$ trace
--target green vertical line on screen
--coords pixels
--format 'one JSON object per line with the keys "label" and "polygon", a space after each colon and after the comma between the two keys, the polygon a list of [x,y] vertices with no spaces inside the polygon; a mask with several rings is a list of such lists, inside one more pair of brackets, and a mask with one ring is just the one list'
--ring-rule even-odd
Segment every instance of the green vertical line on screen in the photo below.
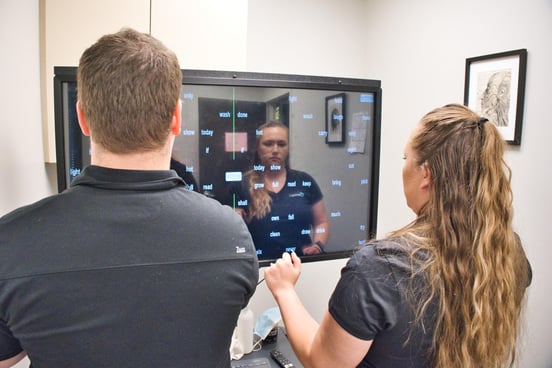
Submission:
{"label": "green vertical line on screen", "polygon": [[232,90],[232,95],[233,93],[232,100],[232,150],[232,159],[235,160],[236,158],[235,139],[236,133],[235,128],[237,127],[235,126],[236,120],[235,122],[236,117],[235,104],[236,106],[235,93],[235,87],[233,87]]}

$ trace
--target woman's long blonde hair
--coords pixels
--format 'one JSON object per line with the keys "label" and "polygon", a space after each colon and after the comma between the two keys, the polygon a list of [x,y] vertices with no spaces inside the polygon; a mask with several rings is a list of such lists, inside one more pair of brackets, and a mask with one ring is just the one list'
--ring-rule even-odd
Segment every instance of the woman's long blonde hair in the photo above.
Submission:
{"label": "woman's long blonde hair", "polygon": [[[272,201],[268,190],[264,187],[264,183],[263,172],[256,170],[253,168],[246,173],[245,176],[248,180],[248,188],[251,201],[247,209],[246,221],[250,221],[254,218],[260,219],[266,216],[271,210]],[[278,127],[284,129],[289,137],[289,130],[287,126],[282,123],[275,121],[270,121],[260,126],[257,131],[261,132],[266,128]],[[258,152],[262,134],[256,136],[256,147],[253,165],[262,165]],[[286,170],[288,166],[288,160],[286,157]],[[260,187],[259,184],[263,184]]]}
{"label": "woman's long blonde hair", "polygon": [[418,155],[420,164],[426,163],[432,175],[430,198],[414,222],[389,236],[405,238],[415,253],[421,250],[430,257],[423,259],[422,269],[427,277],[427,287],[411,294],[423,295],[422,300],[414,300],[419,322],[431,300],[437,300],[438,313],[435,317],[433,344],[434,366],[438,368],[460,367],[465,368],[485,368],[502,367],[507,361],[512,367],[516,359],[516,346],[520,328],[520,318],[524,303],[525,290],[530,282],[530,269],[518,238],[512,228],[512,192],[510,186],[511,171],[503,159],[504,143],[496,127],[464,106],[452,104],[434,110],[425,115],[420,122],[421,128],[411,142],[413,150]]}

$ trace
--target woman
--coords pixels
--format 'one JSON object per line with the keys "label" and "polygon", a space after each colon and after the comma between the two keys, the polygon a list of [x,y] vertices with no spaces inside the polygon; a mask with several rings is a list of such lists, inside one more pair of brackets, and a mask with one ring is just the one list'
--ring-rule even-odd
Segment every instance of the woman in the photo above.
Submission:
{"label": "woman", "polygon": [[290,169],[288,164],[289,142],[289,130],[284,124],[277,122],[268,122],[258,128],[255,156],[252,169],[244,175],[244,179],[238,188],[233,188],[238,206],[236,210],[246,221],[261,260],[279,258],[284,251],[294,251],[300,255],[322,254],[329,237],[329,223],[321,191],[313,178],[305,172]]}
{"label": "woman", "polygon": [[306,367],[489,367],[501,367],[508,361],[513,364],[525,291],[531,280],[531,270],[519,240],[512,228],[512,194],[510,186],[510,169],[503,160],[503,141],[494,125],[462,105],[451,104],[434,110],[425,115],[413,132],[404,149],[403,184],[407,205],[418,215],[413,222],[378,241],[371,242],[351,257],[330,300],[329,307],[319,327],[303,307],[294,289],[300,271],[301,261],[294,255],[285,254],[264,273],[265,280],[279,305],[290,340],[298,357]]}

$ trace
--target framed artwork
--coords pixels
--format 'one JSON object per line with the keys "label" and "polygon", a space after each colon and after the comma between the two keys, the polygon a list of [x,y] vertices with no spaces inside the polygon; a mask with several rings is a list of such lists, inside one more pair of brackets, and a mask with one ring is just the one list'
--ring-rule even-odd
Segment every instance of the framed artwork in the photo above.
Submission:
{"label": "framed artwork", "polygon": [[326,138],[326,143],[331,144],[344,143],[345,129],[345,102],[346,96],[344,92],[336,95],[329,96],[325,98],[326,115],[325,124],[325,128],[327,133]]}
{"label": "framed artwork", "polygon": [[527,49],[509,51],[466,59],[465,74],[464,104],[496,125],[503,137],[509,144],[520,145],[521,141],[521,133],[524,103],[527,57]]}

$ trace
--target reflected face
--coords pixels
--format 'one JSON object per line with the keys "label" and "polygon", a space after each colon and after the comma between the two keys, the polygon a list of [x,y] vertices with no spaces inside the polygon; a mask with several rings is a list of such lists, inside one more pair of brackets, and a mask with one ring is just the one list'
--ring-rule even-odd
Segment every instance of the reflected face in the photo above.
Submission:
{"label": "reflected face", "polygon": [[271,169],[276,170],[285,168],[285,165],[289,150],[288,135],[287,130],[281,127],[268,127],[263,129],[257,149],[258,155],[262,164],[269,170]]}
{"label": "reflected face", "polygon": [[429,184],[430,180],[429,171],[425,163],[420,163],[415,152],[412,148],[411,143],[412,138],[414,137],[419,128],[418,126],[412,133],[405,146],[403,159],[404,161],[402,172],[403,184],[403,190],[408,207],[412,209],[418,215],[422,207],[426,204],[429,199]]}

